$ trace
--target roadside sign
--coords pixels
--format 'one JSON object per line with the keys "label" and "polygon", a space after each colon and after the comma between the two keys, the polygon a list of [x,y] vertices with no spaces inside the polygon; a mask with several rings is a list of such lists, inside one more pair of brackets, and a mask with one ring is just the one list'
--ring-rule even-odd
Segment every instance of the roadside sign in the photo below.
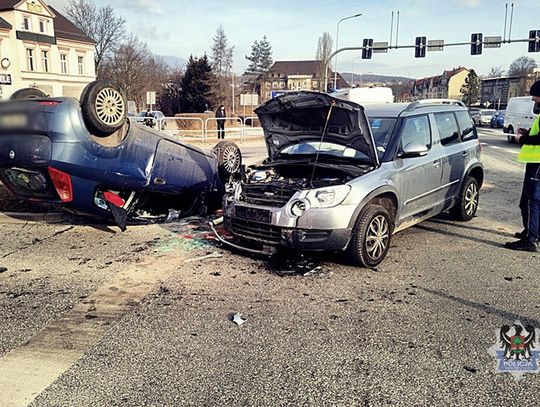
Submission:
{"label": "roadside sign", "polygon": [[387,53],[388,51],[388,42],[374,42],[372,47],[373,49],[373,53]]}
{"label": "roadside sign", "polygon": [[444,45],[444,40],[429,40],[428,43],[428,51],[443,51]]}
{"label": "roadside sign", "polygon": [[486,36],[484,39],[484,47],[487,48],[500,48],[501,46],[501,37],[499,36]]}
{"label": "roadside sign", "polygon": [[0,74],[0,84],[9,85],[13,84],[12,83],[12,81],[11,74]]}
{"label": "roadside sign", "polygon": [[[240,95],[240,105],[243,106],[255,106],[259,104],[258,97],[260,95],[253,93],[255,94],[251,94],[245,93]],[[272,97],[274,97],[274,92],[272,92]]]}
{"label": "roadside sign", "polygon": [[147,92],[146,97],[147,106],[148,105],[155,105],[156,103],[156,92]]}

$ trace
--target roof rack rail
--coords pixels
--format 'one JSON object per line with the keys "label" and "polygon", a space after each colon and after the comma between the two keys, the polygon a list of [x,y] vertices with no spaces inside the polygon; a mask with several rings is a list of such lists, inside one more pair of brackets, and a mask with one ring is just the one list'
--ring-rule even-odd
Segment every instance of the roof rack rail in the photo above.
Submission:
{"label": "roof rack rail", "polygon": [[416,101],[410,103],[404,111],[410,111],[415,110],[419,108],[432,106],[435,105],[454,105],[463,107],[467,106],[461,101],[453,99],[424,99]]}

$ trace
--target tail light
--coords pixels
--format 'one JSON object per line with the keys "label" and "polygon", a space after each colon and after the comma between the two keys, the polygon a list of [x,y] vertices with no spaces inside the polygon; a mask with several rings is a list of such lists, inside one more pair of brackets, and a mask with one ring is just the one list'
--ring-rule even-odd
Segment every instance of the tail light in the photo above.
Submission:
{"label": "tail light", "polygon": [[73,199],[73,195],[72,184],[70,175],[66,173],[56,169],[52,167],[48,167],[48,171],[54,186],[62,202],[71,202]]}

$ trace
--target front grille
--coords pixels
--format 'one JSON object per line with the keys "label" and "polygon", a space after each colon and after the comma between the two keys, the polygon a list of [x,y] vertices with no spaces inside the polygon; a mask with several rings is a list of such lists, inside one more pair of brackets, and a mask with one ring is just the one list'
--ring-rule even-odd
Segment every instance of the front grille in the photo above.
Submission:
{"label": "front grille", "polygon": [[244,187],[244,191],[241,197],[241,200],[252,205],[274,207],[284,207],[290,199],[295,193],[296,191],[289,189],[282,189],[265,185],[246,185]]}
{"label": "front grille", "polygon": [[230,225],[232,233],[239,236],[247,238],[255,239],[260,241],[274,244],[279,242],[281,239],[281,228],[272,225],[260,223],[233,218]]}

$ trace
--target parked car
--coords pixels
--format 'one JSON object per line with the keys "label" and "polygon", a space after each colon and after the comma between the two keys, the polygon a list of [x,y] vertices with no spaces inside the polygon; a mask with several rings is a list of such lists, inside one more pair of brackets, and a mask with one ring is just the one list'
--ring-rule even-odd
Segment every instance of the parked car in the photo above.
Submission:
{"label": "parked car", "polygon": [[534,111],[535,105],[530,96],[525,96],[523,97],[518,97],[510,98],[507,105],[504,122],[503,132],[507,134],[507,139],[510,144],[516,141],[514,135],[519,128],[523,128],[530,129],[537,115]]}
{"label": "parked car", "polygon": [[472,117],[475,125],[480,127],[484,125],[490,125],[492,116],[496,113],[496,111],[492,109],[479,109]]}
{"label": "parked car", "polygon": [[505,110],[500,110],[495,112],[491,119],[490,126],[492,128],[502,128],[504,125]]}
{"label": "parked car", "polygon": [[158,128],[162,130],[165,130],[167,126],[165,120],[162,120],[165,118],[164,114],[160,111],[144,111],[140,112],[137,118],[137,122],[142,123],[151,128]]}
{"label": "parked car", "polygon": [[243,178],[224,198],[224,225],[227,231],[246,242],[311,251],[345,251],[356,264],[376,267],[386,256],[394,233],[447,210],[457,219],[467,221],[475,216],[484,175],[477,132],[466,107],[460,101],[449,104],[422,103],[373,105],[365,108],[355,103],[316,92],[296,92],[269,101],[255,109],[264,131],[269,156],[261,165],[248,168]]}
{"label": "parked car", "polygon": [[175,140],[126,118],[125,98],[121,89],[110,81],[96,81],[87,86],[80,101],[73,98],[49,98],[36,89],[20,98],[20,93],[12,100],[0,103],[0,181],[16,196],[27,201],[52,203],[75,212],[113,219],[122,227],[128,218],[165,218],[171,208],[185,215],[211,205],[220,206],[227,178],[239,170],[241,163],[241,153],[236,145],[228,141],[218,143],[211,154]]}

